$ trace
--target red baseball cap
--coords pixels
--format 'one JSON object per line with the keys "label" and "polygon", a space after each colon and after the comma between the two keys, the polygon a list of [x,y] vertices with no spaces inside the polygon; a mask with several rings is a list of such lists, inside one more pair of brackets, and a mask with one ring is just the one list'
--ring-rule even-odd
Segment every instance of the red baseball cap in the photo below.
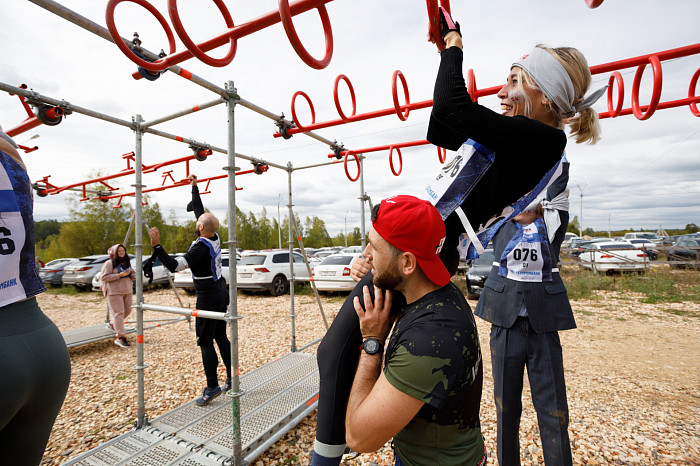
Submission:
{"label": "red baseball cap", "polygon": [[444,223],[441,216],[437,210],[430,202],[406,195],[398,195],[382,200],[373,226],[376,232],[391,245],[405,252],[411,252],[416,256],[418,264],[429,280],[439,286],[445,286],[450,280],[450,275],[439,256],[446,236]]}

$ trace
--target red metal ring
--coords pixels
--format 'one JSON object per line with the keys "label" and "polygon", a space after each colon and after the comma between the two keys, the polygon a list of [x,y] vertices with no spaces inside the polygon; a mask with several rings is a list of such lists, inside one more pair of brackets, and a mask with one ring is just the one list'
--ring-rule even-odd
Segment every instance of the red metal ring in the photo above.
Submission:
{"label": "red metal ring", "polygon": [[145,8],[156,18],[163,28],[168,39],[170,52],[171,55],[177,50],[173,33],[169,25],[163,16],[158,11],[158,10],[145,0],[109,0],[106,9],[106,21],[109,32],[114,42],[125,55],[128,58],[137,65],[147,70],[154,72],[162,71],[166,69],[170,66],[167,61],[168,56],[152,62],[146,61],[140,58],[133,53],[122,39],[116,27],[114,20],[114,12],[116,5],[124,1],[135,3]]}
{"label": "red metal ring", "polygon": [[[356,100],[355,96],[354,89],[350,81],[346,76],[341,74],[337,76],[334,83],[334,87],[333,91],[334,99],[337,111],[341,119],[345,122],[352,122],[351,117],[355,116],[356,112]],[[352,106],[352,113],[349,118],[344,114],[340,105],[338,94],[338,87],[340,80],[345,81],[348,87],[351,96]]]}
{"label": "red metal ring", "polygon": [[470,95],[471,99],[474,103],[478,103],[477,88],[473,69],[468,69],[466,82],[467,90]]}
{"label": "red metal ring", "polygon": [[[348,151],[345,155],[344,160],[344,167],[347,178],[351,181],[354,182],[358,180],[360,176],[361,168],[359,159],[357,155],[353,153],[352,154]],[[356,177],[354,178],[350,176],[348,169],[348,159],[349,155],[352,155],[355,159],[357,166],[358,172]]]}
{"label": "red metal ring", "polygon": [[[237,39],[231,36],[229,40],[230,45],[230,49],[226,56],[220,59],[210,57],[195,44],[190,38],[181,22],[177,8],[177,0],[168,0],[168,5],[169,15],[175,30],[179,37],[190,52],[201,61],[211,66],[218,67],[222,67],[230,64],[236,54],[237,46]],[[226,23],[227,28],[230,29],[235,26],[229,11],[222,0],[213,0],[221,13]]]}
{"label": "red metal ring", "polygon": [[[429,27],[430,33],[434,39],[439,51],[445,50],[446,45],[442,38],[440,21],[440,17],[437,0],[426,0],[426,3],[429,21]],[[449,0],[441,0],[439,4],[451,14]]]}
{"label": "red metal ring", "polygon": [[295,103],[296,97],[300,95],[304,97],[309,105],[311,112],[312,118],[311,125],[315,124],[315,110],[311,100],[307,94],[302,91],[296,91],[292,98],[291,107],[291,111],[293,120],[298,128],[303,131],[304,127],[300,124],[296,114],[295,107]]}
{"label": "red metal ring", "polygon": [[438,146],[437,145],[438,158],[441,164],[444,164],[446,160],[446,149]]}
{"label": "red metal ring", "polygon": [[605,0],[585,0],[586,5],[591,9],[599,7],[603,2]]}
{"label": "red metal ring", "polygon": [[[399,147],[390,146],[389,158],[390,168],[392,172],[395,176],[399,176],[401,174],[403,165],[402,162],[402,155]],[[396,149],[398,155],[399,161],[400,166],[398,172],[395,170],[393,162],[393,157],[392,157],[394,149]]]}
{"label": "red metal ring", "polygon": [[[614,71],[611,75],[609,79],[607,93],[607,98],[608,110],[611,118],[614,118],[620,115],[623,107],[624,91],[624,83],[622,75],[618,71]],[[617,105],[613,111],[613,97],[612,93],[614,80],[617,82],[618,90],[618,98]]]}
{"label": "red metal ring", "polygon": [[317,7],[321,20],[324,32],[326,48],[326,56],[321,60],[317,60],[308,53],[302,44],[294,28],[291,12],[289,5],[289,0],[279,0],[279,6],[280,18],[288,38],[291,44],[298,55],[309,67],[316,69],[323,69],[329,64],[333,53],[333,36],[329,17],[324,4]]}
{"label": "red metal ring", "polygon": [[[695,89],[700,75],[700,67],[694,74],[691,79],[688,96],[690,98],[696,97],[695,93]],[[698,110],[697,103],[694,102],[689,104],[691,111],[695,116],[700,117],[700,111]]]}
{"label": "red metal ring", "polygon": [[395,109],[396,113],[400,120],[405,121],[409,115],[410,109],[406,108],[405,112],[402,112],[398,101],[397,84],[397,77],[401,78],[402,85],[404,89],[405,105],[409,105],[410,103],[409,93],[405,77],[404,76],[401,71],[397,70],[393,72],[392,83],[392,95]]}
{"label": "red metal ring", "polygon": [[655,55],[651,55],[648,59],[652,66],[653,74],[653,87],[651,100],[646,113],[642,113],[639,103],[639,88],[646,64],[642,64],[638,68],[634,78],[631,99],[633,113],[638,120],[645,120],[651,117],[656,110],[658,106],[660,98],[662,86],[662,70],[659,58]]}

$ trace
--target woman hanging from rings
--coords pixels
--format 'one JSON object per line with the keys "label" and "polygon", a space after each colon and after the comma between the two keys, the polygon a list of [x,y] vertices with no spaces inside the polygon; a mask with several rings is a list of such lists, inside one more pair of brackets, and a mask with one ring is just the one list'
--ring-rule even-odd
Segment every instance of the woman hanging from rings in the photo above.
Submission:
{"label": "woman hanging from rings", "polygon": [[[441,8],[441,33],[447,47],[442,52],[434,90],[433,105],[427,137],[432,144],[458,152],[441,170],[421,195],[434,203],[445,220],[447,238],[439,255],[452,275],[456,272],[460,255],[475,258],[503,224],[522,212],[533,201],[544,196],[550,186],[564,182],[567,176],[564,151],[567,141],[564,126],[569,123],[571,135],[578,142],[596,143],[599,138],[597,115],[590,107],[605,91],[605,87],[586,97],[591,78],[586,60],[578,50],[566,47],[558,48],[536,47],[511,65],[504,87],[496,95],[501,100],[502,115],[473,102],[466,88],[462,72],[462,41],[459,25]],[[371,262],[357,260],[353,266],[353,277],[360,282],[346,300],[318,349],[318,362],[320,373],[320,392],[312,466],[339,464],[345,449],[345,410],[362,344],[358,318],[353,306],[354,297],[362,297],[362,288],[372,283]],[[400,311],[400,296],[394,299],[395,313]]]}

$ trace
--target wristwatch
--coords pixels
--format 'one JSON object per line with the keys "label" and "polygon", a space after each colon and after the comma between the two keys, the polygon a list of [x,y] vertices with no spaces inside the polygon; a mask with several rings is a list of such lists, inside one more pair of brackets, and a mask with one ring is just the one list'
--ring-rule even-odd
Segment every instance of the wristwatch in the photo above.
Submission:
{"label": "wristwatch", "polygon": [[383,351],[383,347],[377,339],[373,338],[367,338],[362,344],[362,348],[367,354],[371,355],[379,353]]}

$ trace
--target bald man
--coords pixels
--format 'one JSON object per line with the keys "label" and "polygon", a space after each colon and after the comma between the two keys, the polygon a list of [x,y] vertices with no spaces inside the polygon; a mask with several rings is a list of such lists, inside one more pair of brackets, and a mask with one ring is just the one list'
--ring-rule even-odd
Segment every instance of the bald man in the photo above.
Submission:
{"label": "bald man", "polygon": [[[176,259],[171,258],[160,244],[160,234],[155,226],[148,231],[155,254],[169,271],[174,272],[189,268],[191,269],[197,297],[196,309],[219,312],[226,312],[229,301],[228,289],[222,276],[220,237],[216,232],[219,226],[219,220],[212,213],[205,213],[198,190],[196,176],[190,174],[189,178],[192,189],[192,200],[187,207],[187,211],[193,211],[197,220],[195,232],[198,237],[192,244],[185,255]],[[206,406],[213,399],[231,388],[231,361],[230,344],[226,332],[226,322],[196,317],[197,343],[201,350],[203,366],[207,381],[207,386],[200,397],[195,400],[197,405]],[[213,342],[216,342],[227,373],[227,379],[223,387],[218,385],[217,367],[219,362]]]}

